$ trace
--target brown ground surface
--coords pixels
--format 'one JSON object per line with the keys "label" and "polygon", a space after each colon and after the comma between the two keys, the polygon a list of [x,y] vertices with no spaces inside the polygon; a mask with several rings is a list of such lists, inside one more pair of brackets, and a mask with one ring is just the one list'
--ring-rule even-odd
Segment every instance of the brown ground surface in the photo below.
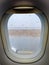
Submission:
{"label": "brown ground surface", "polygon": [[10,35],[19,36],[30,36],[37,37],[38,36],[39,38],[41,31],[38,29],[34,29],[32,30],[10,30],[8,31]]}

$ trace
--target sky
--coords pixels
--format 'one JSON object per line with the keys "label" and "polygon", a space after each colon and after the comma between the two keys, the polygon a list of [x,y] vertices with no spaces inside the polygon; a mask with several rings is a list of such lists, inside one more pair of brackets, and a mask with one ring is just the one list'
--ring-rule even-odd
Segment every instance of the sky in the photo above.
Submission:
{"label": "sky", "polygon": [[15,14],[11,15],[8,21],[8,29],[41,29],[41,21],[39,17],[34,13],[29,13],[31,14]]}

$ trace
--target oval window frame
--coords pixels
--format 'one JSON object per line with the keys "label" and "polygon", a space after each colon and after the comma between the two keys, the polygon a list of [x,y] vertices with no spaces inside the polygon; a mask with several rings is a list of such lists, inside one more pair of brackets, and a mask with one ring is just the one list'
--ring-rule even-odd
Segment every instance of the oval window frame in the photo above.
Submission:
{"label": "oval window frame", "polygon": [[[46,46],[48,34],[48,24],[47,19],[41,11],[37,9],[31,9],[31,12],[30,9],[28,13],[35,13],[36,15],[40,17],[42,25],[42,29],[41,32],[42,30],[41,34],[42,34],[41,38],[42,42],[41,40],[42,46],[42,48],[39,54],[37,54],[39,55],[33,58],[25,59],[18,58],[18,56],[14,55],[16,54],[9,50],[11,49],[9,47],[11,46],[7,43],[9,43],[8,32],[7,23],[10,16],[14,13],[26,13],[28,12],[24,12],[23,10],[23,12],[19,12],[19,10],[18,10],[15,12],[15,10],[9,10],[4,16],[2,21],[1,22],[1,35],[3,46],[6,56],[10,59],[15,62],[24,63],[31,63],[36,61],[40,59],[44,54]],[[22,11],[22,9],[20,10]],[[4,31],[4,35],[3,33]]]}

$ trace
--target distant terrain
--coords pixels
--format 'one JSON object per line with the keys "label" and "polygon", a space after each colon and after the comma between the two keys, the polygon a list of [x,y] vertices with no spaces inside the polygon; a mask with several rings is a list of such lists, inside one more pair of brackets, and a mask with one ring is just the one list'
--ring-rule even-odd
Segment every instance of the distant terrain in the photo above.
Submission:
{"label": "distant terrain", "polygon": [[10,36],[31,36],[36,37],[40,37],[41,30],[40,29],[36,29],[28,30],[20,30],[10,29],[8,32]]}

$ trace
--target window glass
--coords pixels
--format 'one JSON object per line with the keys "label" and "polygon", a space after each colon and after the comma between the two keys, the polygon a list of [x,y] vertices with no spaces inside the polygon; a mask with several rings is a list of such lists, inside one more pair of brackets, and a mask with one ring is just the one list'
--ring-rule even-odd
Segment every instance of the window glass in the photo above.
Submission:
{"label": "window glass", "polygon": [[41,46],[42,46],[40,42],[41,34],[41,21],[37,14],[33,13],[28,13],[30,14],[13,14],[10,16],[7,24],[8,30],[9,39],[11,51],[12,51],[17,54],[21,56],[23,56],[23,58],[26,57],[27,59],[26,55],[29,55],[28,59],[29,57],[33,57],[37,56],[37,55],[40,51],[41,50]]}

